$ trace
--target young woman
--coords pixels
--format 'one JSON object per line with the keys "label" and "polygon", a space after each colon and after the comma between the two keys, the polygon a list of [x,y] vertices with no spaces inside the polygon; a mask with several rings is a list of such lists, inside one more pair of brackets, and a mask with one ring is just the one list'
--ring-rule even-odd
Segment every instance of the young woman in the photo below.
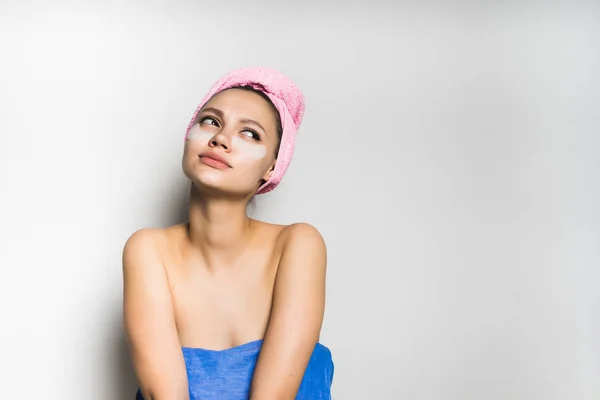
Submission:
{"label": "young woman", "polygon": [[251,219],[246,214],[247,205],[254,196],[274,189],[285,173],[293,152],[295,135],[304,114],[304,101],[301,92],[287,77],[271,69],[248,68],[234,71],[221,78],[203,99],[187,129],[182,162],[183,171],[191,182],[189,222],[164,229],[143,229],[134,233],[125,244],[123,255],[124,297],[124,322],[133,365],[140,384],[137,398],[148,400],[222,400],[330,399],[333,365],[330,351],[319,342],[325,304],[326,268],[326,248],[323,238],[313,226],[302,222],[286,226],[270,224]]}

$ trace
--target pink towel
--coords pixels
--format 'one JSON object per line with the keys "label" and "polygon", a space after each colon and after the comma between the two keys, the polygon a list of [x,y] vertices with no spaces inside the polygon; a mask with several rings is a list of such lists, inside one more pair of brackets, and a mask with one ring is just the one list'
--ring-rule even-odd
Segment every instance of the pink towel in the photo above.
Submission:
{"label": "pink towel", "polygon": [[288,77],[273,69],[262,68],[241,68],[228,73],[216,82],[200,103],[195,112],[186,131],[186,137],[193,125],[198,113],[204,105],[208,101],[217,93],[225,89],[235,86],[250,86],[265,93],[271,100],[279,112],[282,124],[282,136],[276,164],[270,179],[259,188],[256,194],[266,193],[274,189],[281,181],[292,159],[295,143],[295,136],[302,120],[305,108],[303,95],[298,88]]}

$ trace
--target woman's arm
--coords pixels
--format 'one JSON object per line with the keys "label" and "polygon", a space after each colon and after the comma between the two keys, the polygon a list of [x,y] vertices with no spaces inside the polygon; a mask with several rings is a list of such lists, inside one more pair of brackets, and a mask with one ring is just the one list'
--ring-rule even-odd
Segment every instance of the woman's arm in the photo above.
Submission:
{"label": "woman's arm", "polygon": [[315,228],[307,224],[295,224],[286,228],[286,238],[275,282],[273,304],[268,327],[255,370],[250,391],[250,400],[272,400],[295,399],[301,382],[312,353],[318,341],[323,319],[325,303],[326,261],[326,247],[322,237]]}
{"label": "woman's arm", "polygon": [[124,288],[123,301],[124,323],[134,369],[140,384],[141,391],[146,400],[189,400],[187,376],[183,356],[177,333],[170,290],[165,270],[158,255],[158,232],[149,229],[138,231],[131,236],[125,245],[123,252],[123,270]]}

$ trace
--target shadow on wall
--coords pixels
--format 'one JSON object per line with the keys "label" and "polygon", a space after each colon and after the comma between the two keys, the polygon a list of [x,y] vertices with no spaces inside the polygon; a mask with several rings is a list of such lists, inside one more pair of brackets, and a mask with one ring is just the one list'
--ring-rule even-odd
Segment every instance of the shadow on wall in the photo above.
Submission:
{"label": "shadow on wall", "polygon": [[[110,373],[112,374],[111,379],[113,383],[112,387],[114,388],[111,398],[117,400],[134,400],[137,387],[137,381],[130,362],[129,355],[124,333],[123,334],[121,329],[117,340],[113,344],[112,352],[113,356],[111,360],[113,364]],[[121,324],[119,320],[119,328]]]}
{"label": "shadow on wall", "polygon": [[175,181],[170,189],[165,191],[164,197],[160,203],[159,210],[165,210],[162,213],[160,222],[167,226],[179,224],[188,220],[188,209],[190,189],[190,181],[186,178],[179,180],[179,179]]}
{"label": "shadow on wall", "polygon": [[[132,367],[122,322],[122,311],[120,302],[112,314],[116,316],[115,321],[111,321],[114,327],[113,332],[118,332],[117,338],[113,341],[109,352],[111,356],[109,364],[109,373],[112,390],[107,390],[111,394],[110,398],[116,400],[133,400],[138,387],[138,384]],[[147,222],[157,223],[161,226],[169,226],[187,221],[188,213],[189,181],[174,181],[172,187],[164,191],[163,197],[158,203],[157,212],[154,214],[159,216],[150,220]]]}

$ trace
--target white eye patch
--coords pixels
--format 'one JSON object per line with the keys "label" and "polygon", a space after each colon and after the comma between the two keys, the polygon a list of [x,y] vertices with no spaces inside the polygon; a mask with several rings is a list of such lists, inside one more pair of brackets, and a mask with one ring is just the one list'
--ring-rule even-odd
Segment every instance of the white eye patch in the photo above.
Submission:
{"label": "white eye patch", "polygon": [[198,124],[195,124],[189,132],[187,138],[187,140],[191,140],[207,142],[215,135],[211,132],[204,130],[201,129]]}
{"label": "white eye patch", "polygon": [[252,158],[257,160],[264,158],[267,153],[266,146],[263,145],[256,142],[252,142],[248,140],[245,140],[235,135],[232,140],[233,147],[238,149],[245,154]]}
{"label": "white eye patch", "polygon": [[[250,140],[246,140],[235,135],[232,139],[232,146],[236,149],[250,157],[257,160],[264,158],[267,154],[267,150],[266,146]],[[201,141],[207,143],[214,137],[214,133],[200,128],[199,124],[195,124],[189,132],[187,138],[187,140]]]}

